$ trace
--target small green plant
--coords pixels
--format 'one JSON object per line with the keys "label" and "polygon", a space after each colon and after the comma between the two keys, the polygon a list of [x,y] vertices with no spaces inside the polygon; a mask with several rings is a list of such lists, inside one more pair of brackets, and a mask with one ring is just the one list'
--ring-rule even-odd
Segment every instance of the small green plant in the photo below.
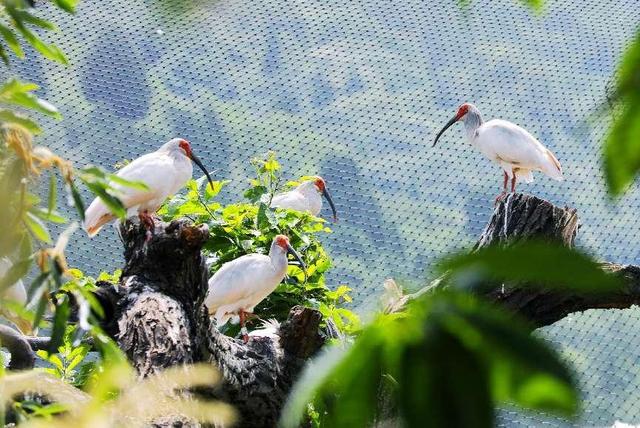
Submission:
{"label": "small green plant", "polygon": [[326,284],[325,274],[331,266],[331,260],[319,239],[322,234],[332,233],[324,220],[307,213],[283,209],[271,209],[269,205],[273,194],[281,190],[280,165],[272,152],[264,158],[254,158],[251,162],[256,171],[256,177],[249,180],[250,188],[243,193],[247,201],[223,205],[214,199],[229,181],[218,181],[206,186],[203,198],[200,191],[205,182],[204,178],[187,183],[186,192],[175,196],[164,205],[159,212],[164,221],[168,221],[181,217],[188,217],[197,223],[208,224],[210,236],[203,249],[208,259],[210,273],[214,273],[225,263],[249,253],[268,253],[273,238],[279,234],[287,235],[293,247],[301,253],[307,266],[307,275],[297,266],[289,266],[287,279],[255,309],[255,313],[264,319],[273,318],[281,321],[285,320],[292,306],[302,305],[318,308],[326,318],[331,318],[343,332],[352,333],[358,329],[359,323],[358,317],[342,305],[351,302],[349,286],[341,285],[332,291]]}

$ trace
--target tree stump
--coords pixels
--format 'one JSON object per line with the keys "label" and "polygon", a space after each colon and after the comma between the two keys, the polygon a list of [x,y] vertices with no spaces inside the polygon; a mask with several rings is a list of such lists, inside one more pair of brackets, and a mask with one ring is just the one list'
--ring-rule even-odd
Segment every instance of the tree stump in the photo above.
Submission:
{"label": "tree stump", "polygon": [[[603,263],[603,269],[624,278],[625,289],[615,293],[581,293],[567,292],[563,293],[545,290],[538,287],[507,287],[497,284],[483,293],[485,297],[502,305],[530,321],[532,326],[536,328],[552,324],[572,313],[595,308],[627,308],[640,302],[640,268],[636,266],[626,266],[607,263]],[[531,195],[517,194],[509,195],[499,201],[490,220],[475,246],[475,250],[494,244],[506,244],[533,238],[556,242],[572,248],[579,228],[579,219],[575,209],[557,207],[549,202]]]}
{"label": "tree stump", "polygon": [[170,366],[200,362],[210,362],[219,368],[223,377],[223,384],[210,390],[208,396],[228,402],[236,408],[241,419],[238,426],[249,427],[275,427],[288,392],[303,366],[304,361],[316,353],[325,341],[320,331],[321,313],[310,308],[294,307],[291,311],[288,320],[280,325],[277,341],[267,337],[252,337],[248,344],[222,334],[211,324],[204,302],[208,289],[206,268],[201,249],[208,237],[207,226],[193,226],[189,221],[181,220],[168,223],[157,222],[153,236],[149,241],[145,240],[146,230],[136,221],[126,221],[120,229],[125,249],[125,265],[118,290],[104,283],[98,295],[101,302],[114,317],[104,329],[114,337],[140,375],[144,377]]}

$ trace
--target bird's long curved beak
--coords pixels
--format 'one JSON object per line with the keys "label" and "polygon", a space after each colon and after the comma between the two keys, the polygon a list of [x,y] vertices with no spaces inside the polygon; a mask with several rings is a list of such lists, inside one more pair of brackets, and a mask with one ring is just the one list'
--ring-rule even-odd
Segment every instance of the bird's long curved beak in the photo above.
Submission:
{"label": "bird's long curved beak", "polygon": [[438,140],[445,131],[460,119],[456,116],[455,115],[452,119],[451,118],[440,131],[437,135],[432,146],[434,148]]}
{"label": "bird's long curved beak", "polygon": [[334,203],[330,194],[326,188],[326,186],[322,192],[323,195],[327,200],[331,208],[334,222],[338,220],[337,217],[337,211]]}
{"label": "bird's long curved beak", "polygon": [[302,259],[299,253],[289,244],[287,244],[287,253],[293,255],[296,260],[297,260],[305,275],[305,279],[307,279],[308,278],[306,265]]}
{"label": "bird's long curved beak", "polygon": [[213,188],[213,181],[209,173],[199,158],[193,153],[191,153],[191,160],[203,171],[207,178],[212,188]]}

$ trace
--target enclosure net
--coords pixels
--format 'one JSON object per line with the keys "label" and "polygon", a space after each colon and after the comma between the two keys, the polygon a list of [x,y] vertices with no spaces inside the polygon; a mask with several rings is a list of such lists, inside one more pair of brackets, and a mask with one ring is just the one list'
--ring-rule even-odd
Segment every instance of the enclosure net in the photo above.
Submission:
{"label": "enclosure net", "polygon": [[[454,0],[407,0],[257,1],[83,0],[76,17],[68,18],[38,2],[38,7],[63,27],[55,39],[72,61],[69,67],[50,64],[32,54],[26,63],[15,63],[13,72],[42,86],[39,95],[60,107],[64,121],[42,121],[46,132],[40,141],[74,161],[75,165],[95,164],[111,169],[115,163],[153,150],[174,135],[187,138],[218,179],[233,179],[221,198],[227,202],[239,200],[250,171],[249,158],[275,149],[288,179],[318,173],[326,179],[342,218],[324,238],[334,261],[329,283],[351,285],[360,308],[371,308],[380,295],[384,278],[393,277],[410,288],[426,283],[434,261],[450,251],[469,248],[491,215],[494,198],[501,188],[501,172],[467,144],[461,126],[446,133],[438,148],[429,147],[435,133],[463,101],[475,102],[486,118],[503,117],[524,126],[555,152],[565,169],[565,181],[559,184],[541,175],[520,189],[577,209],[582,221],[577,243],[602,259],[624,263],[638,262],[640,192],[632,191],[616,204],[607,200],[600,163],[600,146],[607,124],[587,120],[606,99],[606,88],[622,51],[640,24],[638,0],[551,1],[543,14],[537,15],[515,0],[461,2]],[[640,311],[634,309],[622,311],[593,311],[569,317],[540,333],[556,345],[577,368],[585,397],[584,413],[578,425],[611,425],[615,419],[639,422]],[[72,264],[92,274],[122,266],[122,247],[109,228],[92,241],[77,232],[69,259]],[[499,418],[502,425],[569,424],[557,419],[505,409]]]}

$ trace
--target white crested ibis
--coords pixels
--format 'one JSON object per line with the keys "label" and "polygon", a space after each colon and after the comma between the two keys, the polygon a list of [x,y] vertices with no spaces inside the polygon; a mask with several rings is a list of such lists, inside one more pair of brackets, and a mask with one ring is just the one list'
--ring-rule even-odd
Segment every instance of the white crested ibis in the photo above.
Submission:
{"label": "white crested ibis", "polygon": [[210,314],[215,317],[217,326],[222,326],[233,317],[238,316],[240,321],[244,341],[247,342],[249,338],[246,332],[245,323],[247,316],[251,316],[255,306],[276,289],[285,276],[287,271],[288,261],[287,254],[292,254],[300,264],[303,270],[307,270],[300,256],[290,244],[288,238],[283,235],[277,235],[272,242],[269,255],[259,254],[247,254],[224,264],[208,281],[208,293],[205,302]]}
{"label": "white crested ibis", "polygon": [[322,177],[315,177],[315,179],[308,181],[304,181],[292,190],[287,192],[276,195],[272,198],[271,207],[276,208],[285,208],[303,212],[307,211],[316,216],[320,213],[322,206],[322,195],[326,198],[332,210],[334,222],[337,220],[337,214],[335,206],[330,194],[326,187],[326,183]]}
{"label": "white crested ibis", "polygon": [[498,199],[506,194],[508,181],[511,180],[511,192],[515,192],[517,177],[528,183],[533,181],[532,171],[539,171],[557,181],[562,181],[563,177],[561,165],[553,153],[544,146],[533,136],[529,132],[517,125],[505,120],[495,119],[484,122],[480,112],[474,104],[464,103],[458,109],[455,116],[447,123],[437,135],[433,144],[434,147],[441,135],[451,126],[458,121],[463,120],[468,140],[486,157],[500,166],[504,172],[503,192],[499,195]]}
{"label": "white crested ibis", "polygon": [[[127,210],[127,215],[138,214],[142,223],[146,225],[149,230],[153,229],[154,223],[152,216],[167,198],[181,189],[192,176],[193,169],[191,160],[204,172],[208,180],[212,185],[212,180],[209,173],[200,160],[192,151],[190,143],[186,140],[179,138],[175,138],[164,144],[155,152],[146,154],[136,159],[117,172],[117,176],[129,181],[138,181],[146,184],[148,189],[133,188],[116,183],[109,183],[115,191],[114,196],[118,197]],[[102,226],[116,218],[110,211],[101,199],[96,198],[86,210],[85,215],[84,228],[90,237],[98,233]]]}

